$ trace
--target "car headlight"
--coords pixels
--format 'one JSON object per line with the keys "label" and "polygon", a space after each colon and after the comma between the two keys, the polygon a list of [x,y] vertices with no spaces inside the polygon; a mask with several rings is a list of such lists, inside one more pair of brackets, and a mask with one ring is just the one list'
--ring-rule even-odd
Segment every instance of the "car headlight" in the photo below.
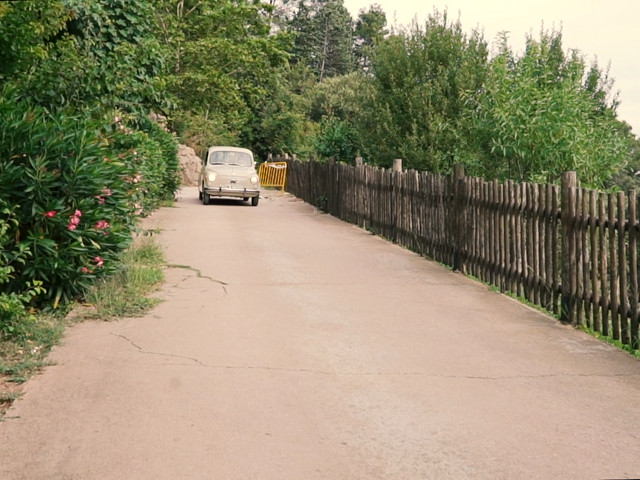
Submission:
{"label": "car headlight", "polygon": [[259,177],[256,175],[252,175],[250,179],[250,180],[253,185],[257,185],[259,181]]}
{"label": "car headlight", "polygon": [[211,182],[215,181],[216,177],[217,176],[215,172],[210,172],[207,177],[209,182]]}

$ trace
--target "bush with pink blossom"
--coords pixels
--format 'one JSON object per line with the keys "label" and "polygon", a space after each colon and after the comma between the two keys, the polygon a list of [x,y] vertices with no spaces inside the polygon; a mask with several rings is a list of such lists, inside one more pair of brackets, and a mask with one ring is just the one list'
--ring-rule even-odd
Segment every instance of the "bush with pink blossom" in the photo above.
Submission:
{"label": "bush with pink blossom", "polygon": [[[0,247],[0,269],[10,269],[11,275],[0,279],[0,287],[7,292],[23,292],[36,282],[43,288],[30,298],[32,302],[57,306],[60,302],[78,298],[99,278],[118,270],[120,254],[129,246],[140,215],[148,213],[164,199],[172,198],[178,185],[167,180],[172,177],[171,169],[177,171],[177,156],[172,153],[171,136],[165,132],[161,141],[156,141],[152,134],[137,129],[121,128],[124,123],[120,118],[93,118],[69,112],[54,113],[22,101],[5,91],[0,93],[0,206],[0,226],[4,230],[4,239]],[[164,141],[170,148],[161,147]],[[11,252],[24,252],[19,256]]]}

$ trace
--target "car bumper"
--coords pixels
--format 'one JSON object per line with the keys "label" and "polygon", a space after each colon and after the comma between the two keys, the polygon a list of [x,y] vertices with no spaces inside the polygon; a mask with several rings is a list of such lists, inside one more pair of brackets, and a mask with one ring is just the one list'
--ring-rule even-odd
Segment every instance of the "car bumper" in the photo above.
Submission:
{"label": "car bumper", "polygon": [[213,197],[227,197],[246,198],[250,198],[254,197],[259,196],[260,192],[259,190],[249,189],[244,188],[240,189],[236,189],[219,187],[205,187],[205,192]]}

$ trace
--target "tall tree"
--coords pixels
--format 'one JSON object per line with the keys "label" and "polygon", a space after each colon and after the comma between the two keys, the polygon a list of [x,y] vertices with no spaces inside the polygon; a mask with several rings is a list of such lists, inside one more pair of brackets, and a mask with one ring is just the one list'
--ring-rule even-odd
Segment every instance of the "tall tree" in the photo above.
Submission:
{"label": "tall tree", "polygon": [[367,119],[363,124],[361,136],[366,139],[370,156],[380,157],[381,163],[390,162],[392,158],[403,158],[409,167],[445,172],[449,170],[456,161],[455,153],[460,142],[460,125],[464,117],[466,93],[481,90],[486,73],[487,55],[486,43],[480,34],[475,32],[468,36],[463,31],[459,21],[450,22],[446,14],[435,13],[427,19],[424,27],[414,23],[409,32],[391,36],[380,42],[375,51],[372,64],[373,80],[373,95],[369,98]]}
{"label": "tall tree", "polygon": [[316,85],[310,95],[311,101],[309,112],[310,118],[319,123],[321,128],[315,142],[317,153],[324,158],[333,157],[337,160],[350,163],[364,150],[360,133],[363,120],[366,116],[365,112],[369,107],[366,94],[370,91],[371,79],[357,71],[349,74],[330,78]]}
{"label": "tall tree", "polygon": [[314,72],[319,82],[328,77],[345,74],[352,71],[354,65],[352,51],[353,38],[352,19],[342,0],[299,0],[297,11],[289,23],[289,27],[296,35],[292,53],[292,63],[306,66]]}
{"label": "tall tree", "polygon": [[375,47],[388,33],[385,27],[387,22],[385,13],[379,5],[371,5],[368,11],[361,10],[355,25],[354,34],[354,54],[358,67],[365,72],[369,72],[371,65],[371,59]]}
{"label": "tall tree", "polygon": [[261,109],[273,90],[273,86],[282,68],[286,66],[290,44],[289,35],[285,33],[270,34],[269,17],[272,7],[267,4],[248,0],[158,0],[157,19],[164,45],[169,51],[167,87],[176,100],[176,109],[173,113],[182,129],[191,129],[193,136],[192,142],[204,145],[218,140],[231,141],[246,141],[251,138],[250,126],[253,118]]}

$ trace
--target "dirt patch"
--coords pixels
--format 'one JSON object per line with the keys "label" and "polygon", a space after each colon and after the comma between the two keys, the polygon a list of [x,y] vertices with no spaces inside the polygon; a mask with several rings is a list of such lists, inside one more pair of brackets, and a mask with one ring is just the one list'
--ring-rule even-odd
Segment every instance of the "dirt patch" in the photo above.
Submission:
{"label": "dirt patch", "polygon": [[14,400],[21,396],[24,386],[23,384],[19,384],[11,381],[9,376],[4,375],[0,375],[0,422],[12,404]]}

